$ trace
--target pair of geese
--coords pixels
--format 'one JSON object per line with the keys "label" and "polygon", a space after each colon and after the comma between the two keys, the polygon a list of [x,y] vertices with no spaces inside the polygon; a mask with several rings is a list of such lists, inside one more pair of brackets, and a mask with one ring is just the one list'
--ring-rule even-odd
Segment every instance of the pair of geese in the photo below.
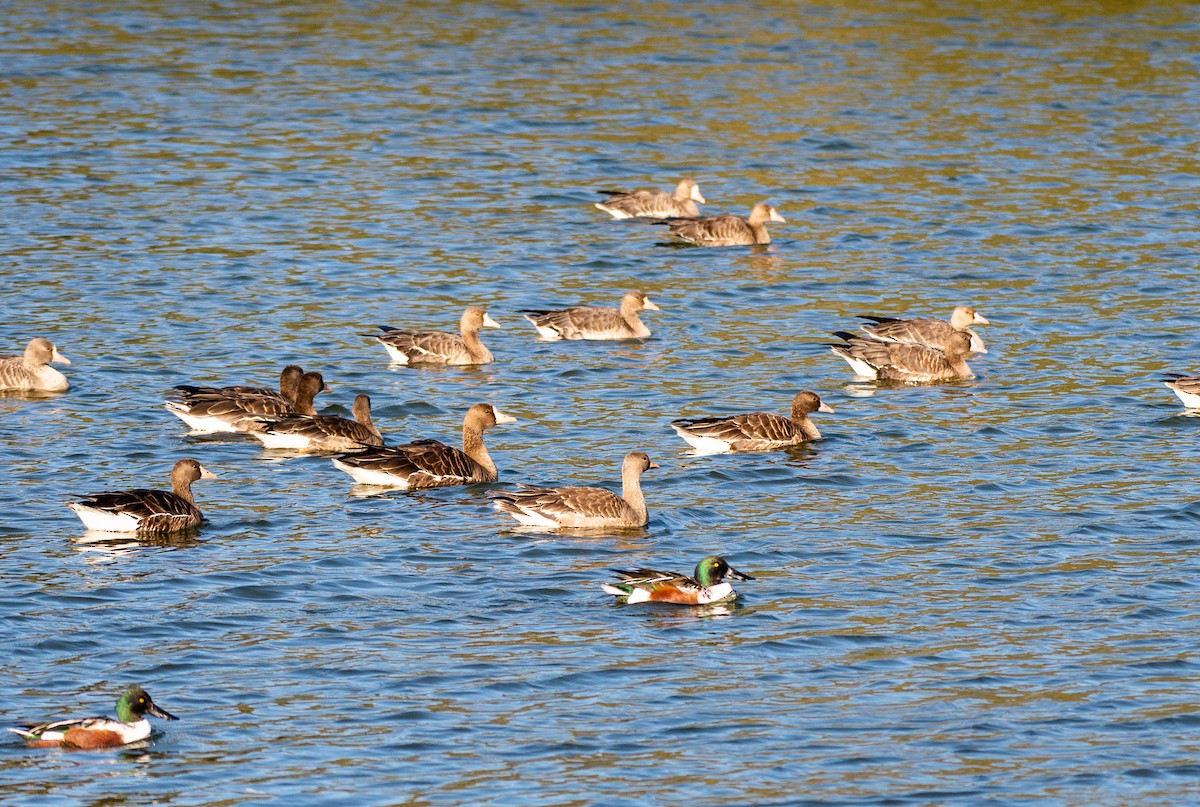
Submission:
{"label": "pair of geese", "polygon": [[698,185],[691,178],[683,178],[672,192],[653,190],[637,190],[633,191],[603,190],[597,192],[610,198],[593,206],[618,219],[646,218],[667,226],[671,235],[685,242],[704,247],[766,245],[772,241],[765,225],[769,222],[787,223],[785,219],[769,203],[761,202],[752,207],[748,218],[727,214],[711,217],[701,217],[697,203],[706,203]]}
{"label": "pair of geese", "polygon": [[[458,366],[486,364],[494,361],[493,353],[482,343],[479,333],[482,327],[501,327],[482,307],[470,306],[461,315],[458,334],[438,331],[415,331],[380,325],[381,334],[363,334],[378,340],[395,362],[406,365],[429,364]],[[644,310],[658,311],[659,307],[640,291],[629,291],[624,294],[618,308],[585,305],[573,306],[563,309],[541,309],[524,311],[524,315],[544,340],[617,340],[647,338],[651,333],[638,314]]]}

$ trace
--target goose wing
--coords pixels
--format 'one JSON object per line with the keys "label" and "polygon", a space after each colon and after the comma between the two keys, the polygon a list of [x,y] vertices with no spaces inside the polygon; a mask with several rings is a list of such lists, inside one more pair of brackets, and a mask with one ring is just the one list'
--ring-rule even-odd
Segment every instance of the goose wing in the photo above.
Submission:
{"label": "goose wing", "polygon": [[617,309],[595,306],[574,306],[565,309],[530,311],[526,312],[527,318],[538,328],[548,328],[559,333],[564,339],[581,339],[591,336],[615,333],[625,333],[630,330]]}
{"label": "goose wing", "polygon": [[384,328],[384,333],[376,336],[379,341],[394,348],[408,356],[411,361],[434,361],[454,357],[468,352],[462,337],[452,333],[433,331],[412,331]]}
{"label": "goose wing", "polygon": [[726,214],[721,216],[695,219],[671,219],[666,221],[671,233],[681,239],[695,244],[720,246],[731,245],[752,245],[757,243],[757,238],[754,230],[746,220],[738,216]]}
{"label": "goose wing", "polygon": [[493,481],[485,469],[459,449],[434,440],[420,440],[402,446],[370,448],[360,453],[339,457],[339,461],[345,464],[405,479],[411,488],[423,488],[467,484],[475,482]]}
{"label": "goose wing", "polygon": [[184,526],[199,524],[202,518],[200,511],[195,505],[171,491],[152,489],[134,489],[125,491],[88,494],[80,503],[86,507],[115,514],[125,514],[138,519],[140,529],[148,531],[174,530]]}
{"label": "goose wing", "polygon": [[629,505],[618,495],[606,489],[593,487],[568,487],[546,488],[523,486],[521,490],[495,492],[491,494],[498,508],[505,512],[534,514],[561,524],[573,524],[581,521],[597,519],[612,520],[626,518],[630,511]]}
{"label": "goose wing", "polygon": [[780,442],[793,440],[796,436],[795,426],[790,419],[768,412],[757,412],[724,417],[715,417],[695,419],[684,419],[672,421],[671,425],[697,436],[710,438],[733,444],[746,441]]}
{"label": "goose wing", "polygon": [[883,341],[844,332],[838,332],[834,335],[848,343],[846,345],[830,345],[838,355],[859,360],[876,369],[880,379],[910,382],[922,382],[958,378],[957,374],[941,351],[923,346]]}
{"label": "goose wing", "polygon": [[332,415],[293,415],[261,421],[262,430],[277,434],[289,434],[304,437],[317,444],[339,442],[357,443],[366,446],[383,446],[383,440],[378,431],[354,420]]}
{"label": "goose wing", "polygon": [[596,205],[610,214],[619,213],[626,217],[683,218],[699,216],[699,209],[691,199],[677,201],[672,194],[660,191],[639,190],[634,192],[598,191],[610,195],[609,199]]}

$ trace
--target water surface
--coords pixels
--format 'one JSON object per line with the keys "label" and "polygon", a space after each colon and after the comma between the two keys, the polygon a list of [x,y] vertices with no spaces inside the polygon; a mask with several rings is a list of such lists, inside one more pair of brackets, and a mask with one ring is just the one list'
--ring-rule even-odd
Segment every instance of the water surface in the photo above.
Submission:
{"label": "water surface", "polygon": [[[999,8],[925,2],[682,7],[676,4],[116,4],[13,6],[4,32],[0,132],[0,341],[7,353],[44,334],[72,359],[66,396],[0,398],[0,635],[9,645],[0,694],[6,721],[106,711],[125,684],[138,681],[180,718],[144,749],[104,753],[29,752],[15,739],[0,750],[3,794],[24,803],[360,804],[1185,803],[1196,795],[1197,502],[1191,465],[1199,424],[1157,380],[1163,371],[1197,371],[1198,38],[1196,5],[1018,3]],[[488,400],[521,420],[487,433],[503,482],[615,484],[624,452],[643,448],[663,467],[645,477],[650,526],[627,535],[557,535],[516,530],[489,507],[482,488],[366,495],[323,458],[277,459],[244,440],[192,437],[160,404],[175,383],[270,383],[288,362],[323,371],[333,388],[318,400],[338,413],[364,391],[388,440],[456,439],[467,407]],[[938,314],[971,302],[993,322],[972,383],[879,390],[857,382],[823,342],[862,314]],[[670,186],[683,174],[697,178],[714,214],[770,200],[788,219],[767,249],[670,248],[660,227],[609,220],[592,206],[595,187]],[[92,541],[63,503],[87,491],[159,485],[177,458],[194,455],[222,477],[196,486],[209,523],[199,535],[174,541]],[[675,417],[786,408],[797,389],[813,389],[839,411],[818,421],[826,439],[813,446],[769,454],[693,458],[666,424]],[[614,566],[687,569],[712,552],[757,577],[733,608],[615,607],[597,586]],[[364,333],[379,325],[450,328],[470,303],[484,303],[505,328],[484,334],[498,362],[475,369],[399,369]],[[581,302],[612,304],[633,287],[660,303],[645,344],[537,343],[520,309]]]}

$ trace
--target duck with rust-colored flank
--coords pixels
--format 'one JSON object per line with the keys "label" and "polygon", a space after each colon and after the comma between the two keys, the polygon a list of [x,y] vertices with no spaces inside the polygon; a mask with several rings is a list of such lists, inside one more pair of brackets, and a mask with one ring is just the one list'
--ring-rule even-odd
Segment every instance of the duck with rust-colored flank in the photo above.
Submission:
{"label": "duck with rust-colored flank", "polygon": [[248,433],[260,440],[267,449],[286,449],[310,452],[353,452],[372,446],[382,446],[384,442],[381,434],[372,422],[370,397],[365,394],[358,394],[352,405],[353,420],[333,415],[293,415],[274,418],[257,418],[252,421]]}
{"label": "duck with rust-colored flank", "polygon": [[648,522],[648,514],[639,479],[645,470],[658,468],[643,451],[635,451],[626,455],[622,467],[622,495],[617,494],[607,489],[595,487],[563,487],[547,488],[521,485],[517,491],[494,491],[489,494],[495,499],[494,508],[508,514],[525,526],[588,528],[633,528],[645,526]]}
{"label": "duck with rust-colored flank", "polygon": [[150,737],[152,727],[145,715],[167,720],[179,719],[155,704],[148,693],[138,684],[126,689],[116,703],[116,717],[96,717],[60,720],[37,725],[25,725],[8,729],[24,738],[29,747],[63,747],[79,749],[92,749],[124,746]]}
{"label": "duck with rust-colored flank", "polygon": [[363,334],[378,340],[387,350],[393,360],[405,365],[422,364],[449,365],[457,366],[486,364],[494,361],[492,354],[480,339],[479,332],[482,327],[501,327],[482,307],[472,306],[466,309],[460,319],[460,334],[435,331],[412,331],[386,326],[379,326],[383,334]]}
{"label": "duck with rust-colored flank", "polygon": [[794,396],[790,418],[767,412],[758,412],[722,417],[674,420],[670,424],[680,436],[700,453],[719,453],[729,451],[754,451],[773,450],[819,439],[821,435],[809,416],[815,412],[834,413],[834,409],[826,404],[812,391],[801,391]]}
{"label": "duck with rust-colored flank", "polygon": [[965,359],[972,353],[969,334],[958,332],[947,338],[945,351],[923,346],[883,341],[861,334],[835,331],[834,335],[845,343],[830,343],[832,352],[846,360],[857,376],[869,379],[910,383],[923,383],[974,379],[974,375]]}
{"label": "duck with rust-colored flank", "polygon": [[787,222],[769,203],[761,202],[753,207],[748,218],[728,214],[712,217],[693,219],[668,219],[664,222],[672,235],[679,239],[699,246],[710,247],[770,244],[771,240],[766,227],[767,222]]}
{"label": "duck with rust-colored flank", "polygon": [[233,386],[220,388],[183,385],[174,388],[181,392],[180,401],[166,401],[165,407],[189,426],[194,432],[205,433],[227,432],[238,433],[250,431],[256,418],[270,418],[291,415],[315,415],[314,400],[316,395],[328,388],[319,372],[304,373],[297,365],[290,365],[281,372],[279,392],[263,388]]}
{"label": "duck with rust-colored flank", "polygon": [[749,581],[755,578],[731,568],[724,558],[719,556],[708,556],[699,561],[691,578],[676,572],[665,572],[648,569],[638,569],[633,571],[611,570],[622,578],[619,582],[600,584],[604,591],[617,597],[620,603],[633,604],[644,602],[661,602],[685,605],[702,605],[734,599],[738,596],[726,579]]}
{"label": "duck with rust-colored flank", "polygon": [[698,185],[691,178],[683,178],[677,185],[672,193],[656,190],[637,190],[630,192],[625,191],[603,190],[597,192],[611,197],[605,201],[595,203],[595,207],[609,214],[616,219],[626,219],[640,217],[663,218],[693,218],[701,215],[696,203],[706,203]]}
{"label": "duck with rust-colored flank", "polygon": [[585,305],[556,310],[529,310],[524,312],[525,318],[533,324],[540,337],[545,340],[609,340],[642,339],[649,337],[651,332],[637,315],[640,310],[658,311],[659,307],[640,291],[631,291],[624,294],[619,309]]}
{"label": "duck with rust-colored flank", "polygon": [[195,528],[202,523],[203,517],[194,500],[190,485],[196,480],[218,478],[191,458],[176,461],[171,474],[172,490],[143,489],[89,494],[81,501],[69,503],[68,507],[75,512],[87,529],[109,532],[170,533]]}
{"label": "duck with rust-colored flank", "polygon": [[877,340],[917,345],[945,351],[952,336],[957,333],[967,333],[971,339],[971,353],[987,354],[983,340],[971,329],[970,325],[989,325],[989,321],[969,306],[958,306],[953,311],[949,321],[931,318],[907,319],[862,315],[862,318],[872,320],[874,324],[864,324],[859,327],[866,333]]}
{"label": "duck with rust-colored flank", "polygon": [[0,390],[34,391],[45,392],[63,392],[70,388],[69,380],[60,372],[48,365],[52,362],[67,365],[72,362],[59,352],[52,341],[39,337],[31,340],[22,355],[0,358]]}
{"label": "duck with rust-colored flank", "polygon": [[348,454],[332,459],[333,465],[347,473],[359,484],[417,489],[495,482],[499,473],[483,442],[483,430],[496,425],[516,422],[516,418],[506,415],[489,404],[476,404],[468,410],[463,422],[461,450],[433,439],[419,440],[405,445],[368,448],[358,453]]}

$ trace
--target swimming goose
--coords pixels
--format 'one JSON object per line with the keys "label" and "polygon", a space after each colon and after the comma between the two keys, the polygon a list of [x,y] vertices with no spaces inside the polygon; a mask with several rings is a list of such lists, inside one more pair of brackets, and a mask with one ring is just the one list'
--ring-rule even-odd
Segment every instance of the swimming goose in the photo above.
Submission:
{"label": "swimming goose", "polygon": [[785,219],[768,203],[762,202],[753,207],[748,218],[727,214],[714,217],[694,219],[669,219],[665,222],[674,236],[684,241],[706,247],[769,244],[771,240],[765,225],[769,221],[784,223]]}
{"label": "swimming goose", "polygon": [[1180,374],[1168,373],[1168,378],[1163,380],[1164,384],[1176,394],[1188,409],[1200,409],[1200,376],[1187,376]]}
{"label": "swimming goose", "polygon": [[504,414],[489,404],[476,404],[469,409],[463,421],[461,450],[435,440],[420,440],[401,446],[368,448],[360,453],[343,455],[332,460],[333,465],[349,474],[358,484],[399,487],[405,489],[421,489],[496,481],[498,472],[482,440],[483,431],[495,425],[516,422],[515,418]]}
{"label": "swimming goose", "polygon": [[814,412],[834,413],[835,409],[825,404],[814,392],[802,391],[794,396],[790,418],[767,412],[759,412],[722,417],[676,420],[670,424],[683,439],[696,448],[698,453],[717,453],[731,451],[773,450],[821,438],[821,434],[808,416]]}
{"label": "swimming goose", "polygon": [[873,338],[883,341],[920,345],[944,351],[949,337],[956,332],[967,333],[971,339],[971,353],[987,354],[984,342],[969,326],[991,324],[971,306],[958,306],[953,311],[949,321],[930,318],[904,319],[862,315],[864,319],[872,320],[875,324],[864,324],[859,327]]}
{"label": "swimming goose", "polygon": [[61,372],[48,366],[50,362],[69,365],[71,361],[58,352],[57,348],[50,340],[38,337],[31,340],[22,355],[0,358],[0,390],[11,390],[57,392],[66,391],[69,387],[69,381]]}
{"label": "swimming goose", "polygon": [[116,532],[168,533],[196,528],[204,520],[200,511],[196,506],[190,486],[195,480],[218,478],[191,458],[176,461],[171,474],[172,490],[138,489],[125,491],[88,494],[83,501],[68,504],[89,530]]}
{"label": "swimming goose", "polygon": [[835,336],[848,344],[830,344],[832,352],[846,360],[857,375],[870,379],[899,381],[913,383],[971,379],[975,377],[965,360],[971,352],[971,339],[966,333],[958,332],[948,338],[946,350],[942,351],[922,346],[881,341],[859,334],[836,332]]}
{"label": "swimming goose", "polygon": [[608,201],[595,203],[595,207],[609,214],[616,219],[626,219],[636,217],[671,218],[693,218],[701,215],[696,203],[706,203],[697,184],[691,178],[683,178],[672,193],[655,190],[638,190],[631,192],[603,190],[597,192],[609,196]]}
{"label": "swimming goose", "polygon": [[373,337],[382,343],[394,361],[404,364],[476,365],[494,362],[492,354],[480,341],[479,334],[480,327],[500,327],[482,307],[472,306],[465,310],[460,320],[461,336],[445,332],[404,330],[387,326],[380,326],[383,334],[363,334]]}
{"label": "swimming goose", "polygon": [[382,446],[384,442],[380,432],[373,424],[370,413],[371,403],[368,395],[360,394],[355,397],[352,407],[353,420],[333,415],[294,415],[272,418],[258,418],[248,422],[249,433],[261,441],[266,448],[273,448],[320,452],[348,452],[357,451],[369,446]]}
{"label": "swimming goose", "polygon": [[507,513],[523,525],[549,527],[603,528],[628,528],[644,526],[648,523],[648,515],[640,483],[640,477],[645,470],[660,467],[643,452],[635,451],[626,455],[622,468],[623,492],[620,496],[607,489],[594,487],[569,487],[545,488],[523,485],[516,491],[496,491],[489,494],[495,499],[494,506],[498,511]]}
{"label": "swimming goose", "polygon": [[619,309],[583,305],[557,310],[531,310],[525,313],[525,318],[533,324],[541,337],[547,340],[613,340],[647,338],[651,333],[638,316],[640,310],[661,310],[647,297],[639,291],[629,291],[623,297]]}
{"label": "swimming goose", "polygon": [[292,364],[281,373],[279,393],[260,388],[234,386],[221,388],[181,386],[175,388],[183,393],[182,401],[166,401],[164,406],[188,425],[193,431],[202,433],[229,432],[239,433],[252,430],[256,418],[280,417],[293,414],[316,415],[313,401],[316,395],[327,388],[320,373],[313,371],[296,376],[299,368]]}
{"label": "swimming goose", "polygon": [[148,693],[140,686],[134,685],[127,688],[117,701],[116,719],[109,717],[95,717],[60,720],[38,725],[28,725],[8,729],[24,738],[29,747],[65,747],[81,749],[89,749],[127,745],[148,738],[153,730],[145,716],[149,715],[166,720],[179,719],[155,704]]}
{"label": "swimming goose", "polygon": [[730,567],[724,557],[710,556],[702,559],[696,566],[693,578],[674,572],[665,572],[648,569],[638,569],[633,571],[611,570],[622,578],[620,582],[600,584],[604,591],[615,596],[624,604],[634,604],[644,602],[662,602],[686,605],[701,605],[733,599],[738,596],[726,579],[746,581],[755,579]]}

